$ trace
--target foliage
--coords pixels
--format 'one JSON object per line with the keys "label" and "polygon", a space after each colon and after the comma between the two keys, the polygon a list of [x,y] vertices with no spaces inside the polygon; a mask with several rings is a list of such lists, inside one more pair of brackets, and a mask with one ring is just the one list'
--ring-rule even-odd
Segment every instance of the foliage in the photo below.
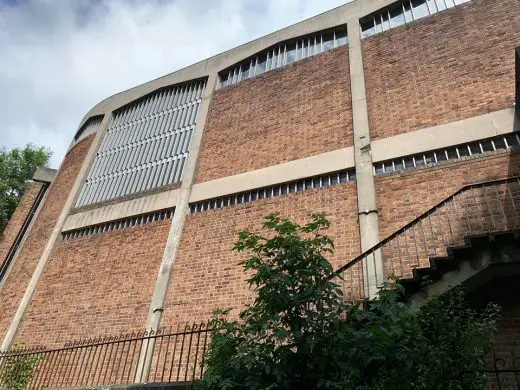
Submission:
{"label": "foliage", "polygon": [[0,387],[9,390],[23,390],[27,389],[34,374],[36,365],[40,359],[40,355],[32,353],[25,354],[23,352],[6,357],[0,358],[5,360],[0,367]]}
{"label": "foliage", "polygon": [[0,148],[0,233],[2,232],[17,206],[24,192],[28,186],[28,182],[34,174],[37,168],[46,165],[51,155],[50,151],[43,147],[37,147],[31,144],[27,144],[24,148],[15,148],[9,151]]}
{"label": "foliage", "polygon": [[205,372],[202,380],[194,385],[200,389],[469,389],[485,389],[485,378],[476,371],[482,368],[484,356],[489,349],[499,310],[491,304],[482,314],[470,309],[464,301],[462,291],[456,289],[446,297],[434,301],[424,308],[415,310],[400,302],[402,288],[398,282],[387,283],[376,299],[357,304],[345,302],[339,293],[338,286],[326,277],[333,271],[325,256],[332,253],[334,248],[331,238],[321,233],[330,225],[323,214],[313,215],[311,223],[302,226],[274,214],[267,216],[263,227],[269,231],[268,237],[248,231],[241,232],[234,249],[239,252],[247,251],[251,255],[243,264],[244,270],[253,275],[248,279],[249,285],[257,290],[257,297],[253,304],[240,313],[238,322],[229,319],[230,310],[216,310],[211,324],[213,329],[212,338],[205,361]]}

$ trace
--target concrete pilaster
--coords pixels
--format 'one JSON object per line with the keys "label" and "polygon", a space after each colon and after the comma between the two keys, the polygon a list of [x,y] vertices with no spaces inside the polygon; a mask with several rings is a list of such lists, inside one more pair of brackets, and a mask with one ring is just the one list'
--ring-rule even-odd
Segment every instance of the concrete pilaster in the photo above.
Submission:
{"label": "concrete pilaster", "polygon": [[[85,180],[98,149],[101,140],[105,133],[112,118],[112,114],[106,114],[84,160],[78,175],[63,207],[57,221],[44,249],[30,280],[25,292],[3,340],[0,350],[8,350],[11,346],[15,338],[18,331],[24,315],[29,305],[39,281],[43,273],[56,241],[59,237],[66,219],[74,205],[82,185]],[[49,193],[56,181],[53,181],[48,191]],[[61,169],[61,165],[58,171],[58,176]]]}
{"label": "concrete pilaster", "polygon": [[[201,143],[209,109],[209,105],[215,88],[217,76],[216,73],[210,75],[203,96],[201,105],[199,109],[195,134],[191,145],[189,155],[175,209],[168,237],[161,264],[157,278],[154,292],[150,306],[146,325],[146,329],[154,332],[159,329],[171,279],[175,277],[172,273],[179,247],[183,229],[186,217],[189,211],[189,199],[193,184]],[[143,383],[147,381],[151,365],[153,354],[153,340],[150,340],[141,354],[135,380],[136,383]]]}
{"label": "concrete pilaster", "polygon": [[[378,243],[380,239],[375,187],[374,181],[368,113],[361,42],[361,32],[358,18],[347,21],[350,72],[354,139],[354,156],[355,160],[358,206],[361,248],[363,253]],[[365,291],[367,295],[373,296],[377,292],[377,288],[383,281],[383,268],[380,253],[378,253],[373,261],[363,263],[365,278]]]}

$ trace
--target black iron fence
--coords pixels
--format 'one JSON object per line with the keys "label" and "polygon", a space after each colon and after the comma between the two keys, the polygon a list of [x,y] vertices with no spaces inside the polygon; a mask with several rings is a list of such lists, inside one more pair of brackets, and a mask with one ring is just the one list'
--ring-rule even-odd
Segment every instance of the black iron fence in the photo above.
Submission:
{"label": "black iron fence", "polygon": [[187,382],[202,378],[204,358],[211,330],[206,322],[171,329],[163,328],[156,332],[146,331],[113,337],[97,338],[69,343],[60,348],[51,350],[40,347],[28,349],[17,349],[0,353],[0,388],[9,388],[9,380],[28,378],[28,388],[35,389],[65,387],[78,387],[123,384],[139,382]]}
{"label": "black iron fence", "polygon": [[493,390],[516,390],[520,389],[520,354],[513,352],[499,354],[495,353],[492,355],[492,359],[488,364],[488,368],[483,373],[487,376],[488,384],[488,389]]}

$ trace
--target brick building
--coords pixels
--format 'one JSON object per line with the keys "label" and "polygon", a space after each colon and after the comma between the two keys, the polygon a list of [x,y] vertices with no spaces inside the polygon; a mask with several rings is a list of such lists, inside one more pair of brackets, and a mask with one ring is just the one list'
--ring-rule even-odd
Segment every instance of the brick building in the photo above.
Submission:
{"label": "brick building", "polygon": [[[241,229],[258,226],[263,216],[274,211],[303,222],[315,211],[327,212],[337,252],[330,260],[343,277],[340,282],[348,300],[374,296],[379,285],[392,273],[405,278],[409,302],[416,305],[463,282],[476,304],[494,299],[504,306],[504,317],[496,343],[497,353],[520,358],[520,306],[517,299],[520,262],[517,231],[520,225],[520,143],[515,108],[515,48],[520,46],[518,0],[358,0],[103,100],[84,116],[58,172],[39,171],[0,241],[0,334],[3,350],[18,342],[58,347],[72,340],[206,320],[217,306],[240,308],[253,298],[245,283],[239,256],[229,251]],[[433,280],[429,288],[421,289],[420,280]]]}

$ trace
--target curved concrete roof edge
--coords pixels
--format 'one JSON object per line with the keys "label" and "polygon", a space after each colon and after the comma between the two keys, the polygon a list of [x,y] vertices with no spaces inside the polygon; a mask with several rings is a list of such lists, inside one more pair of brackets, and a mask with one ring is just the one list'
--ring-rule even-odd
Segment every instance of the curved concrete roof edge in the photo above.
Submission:
{"label": "curved concrete roof edge", "polygon": [[240,61],[280,42],[318,31],[344,24],[349,20],[358,19],[396,1],[397,0],[355,0],[351,2],[279,30],[186,67],[124,91],[115,94],[103,100],[94,106],[83,118],[78,127],[79,128],[92,116],[107,114],[139,98],[162,88],[195,79],[203,78],[227,68]]}

